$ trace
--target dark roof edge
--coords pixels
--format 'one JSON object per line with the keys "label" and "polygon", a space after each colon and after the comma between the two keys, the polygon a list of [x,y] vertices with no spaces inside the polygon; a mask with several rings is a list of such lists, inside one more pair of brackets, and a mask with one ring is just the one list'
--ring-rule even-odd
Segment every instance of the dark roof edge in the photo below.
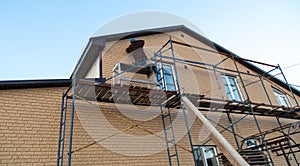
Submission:
{"label": "dark roof edge", "polygon": [[20,89],[33,88],[37,88],[56,87],[68,87],[71,85],[72,81],[71,79],[40,79],[38,80],[16,80],[0,81],[0,90],[15,89]]}
{"label": "dark roof edge", "polygon": [[100,39],[105,37],[106,41],[112,41],[117,40],[124,39],[132,37],[137,37],[141,36],[150,35],[153,33],[160,33],[173,31],[180,30],[186,26],[183,25],[172,25],[174,26],[163,27],[155,28],[140,30],[131,31],[114,34],[110,34],[101,36],[95,36],[90,38],[91,41],[95,41]]}

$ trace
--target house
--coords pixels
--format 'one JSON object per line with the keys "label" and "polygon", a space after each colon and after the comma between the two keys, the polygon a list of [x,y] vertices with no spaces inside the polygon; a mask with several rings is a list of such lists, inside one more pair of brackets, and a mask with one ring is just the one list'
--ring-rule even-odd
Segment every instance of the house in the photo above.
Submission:
{"label": "house", "polygon": [[[240,57],[184,26],[175,26],[91,37],[72,74],[71,79],[61,80],[45,80],[5,81],[0,83],[1,113],[1,151],[0,159],[3,165],[27,164],[64,165],[177,165],[231,165],[236,157],[252,165],[297,165],[299,156],[299,114],[299,102],[300,92],[289,85],[279,65],[273,65]],[[270,74],[274,71],[283,76],[283,81]],[[195,108],[204,119],[199,119],[193,112]],[[234,149],[232,154],[228,153],[230,148]],[[265,66],[263,70],[257,66]],[[221,137],[215,138],[215,134]]]}

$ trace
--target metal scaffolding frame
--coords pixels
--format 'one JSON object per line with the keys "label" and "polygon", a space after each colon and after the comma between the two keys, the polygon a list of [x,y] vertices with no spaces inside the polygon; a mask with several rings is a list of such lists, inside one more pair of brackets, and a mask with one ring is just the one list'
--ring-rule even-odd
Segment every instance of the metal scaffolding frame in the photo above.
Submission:
{"label": "metal scaffolding frame", "polygon": [[[241,84],[246,98],[243,102],[225,100],[224,95],[219,99],[209,98],[210,102],[223,102],[229,108],[216,108],[215,111],[221,111],[226,113],[230,126],[224,126],[207,117],[206,118],[223,129],[221,133],[227,131],[233,134],[238,150],[242,151],[243,140],[244,141],[248,139],[236,133],[234,128],[237,124],[248,116],[252,116],[259,134],[257,137],[261,139],[262,143],[261,146],[262,150],[266,152],[269,160],[269,164],[273,166],[273,163],[267,143],[265,139],[265,135],[261,128],[256,116],[259,115],[275,116],[283,134],[287,135],[283,130],[284,128],[280,122],[280,118],[289,118],[293,117],[299,119],[294,114],[300,111],[298,101],[291,86],[288,82],[280,66],[278,65],[273,65],[239,57],[234,55],[216,51],[176,41],[171,38],[156,52],[155,52],[153,57],[137,63],[120,72],[114,74],[113,76],[99,82],[95,81],[93,85],[104,85],[109,81],[114,79],[123,74],[143,65],[148,61],[154,61],[154,64],[150,65],[149,69],[155,71],[164,70],[162,65],[160,69],[157,68],[157,63],[159,62],[163,64],[163,59],[172,60],[173,63],[176,82],[177,87],[175,92],[171,94],[167,100],[162,104],[158,104],[158,106],[167,108],[169,110],[165,111],[161,110],[162,120],[164,125],[164,117],[167,111],[171,123],[172,121],[169,109],[171,101],[172,103],[172,107],[181,108],[184,114],[191,150],[186,150],[194,154],[193,144],[184,106],[181,101],[183,95],[190,95],[188,94],[184,94],[180,88],[176,66],[176,63],[184,64],[213,72],[217,80],[218,78],[217,73],[222,74],[229,72],[237,73],[237,76],[241,82]],[[63,157],[64,148],[66,125],[67,120],[66,117],[68,98],[72,99],[70,123],[69,145],[68,158],[68,165],[71,165],[72,153],[88,147],[94,144],[94,143],[85,146],[76,150],[72,150],[73,127],[75,111],[75,98],[81,98],[76,95],[75,87],[80,80],[73,79],[73,87],[70,87],[62,96],[62,104],[60,125],[58,145],[58,150],[57,165],[62,165],[64,156]],[[273,104],[266,87],[264,81],[272,79],[278,75],[282,75],[284,82],[287,86],[290,94],[296,105],[295,107],[291,108],[281,106],[277,106]],[[210,64],[202,62],[185,59],[176,58],[173,44],[218,54],[224,55],[227,57],[215,64]],[[247,90],[247,86],[251,85],[260,81],[269,104],[252,102]],[[238,63],[242,63],[241,62],[250,64],[251,63],[267,66],[272,68],[271,70],[258,74],[254,74],[247,72],[240,71]],[[177,161],[175,165],[180,165],[176,149],[176,154],[170,154],[168,142],[173,141],[173,146],[183,148],[174,140],[168,140],[165,131],[165,137],[167,146],[169,162],[171,166],[173,163],[171,157],[175,156]],[[234,122],[230,115],[237,109],[244,110],[238,113],[246,114]],[[257,80],[246,84],[243,80],[242,74],[260,78]],[[220,67],[220,65],[230,59],[233,61],[235,69],[226,68]],[[257,113],[259,109],[266,111],[260,107],[268,107],[267,114],[261,112]],[[275,70],[279,70],[279,74],[273,75],[269,74]],[[164,53],[171,50],[171,56],[165,56]],[[298,161],[292,150],[291,151],[297,164]],[[239,144],[238,138],[242,138],[242,145]],[[68,96],[68,92],[72,89],[72,96]],[[201,109],[201,101],[198,107],[200,111],[205,109]],[[218,80],[218,89],[222,88]],[[200,95],[200,101],[206,97]],[[210,140],[209,138],[203,145],[207,144]],[[155,135],[156,134],[148,130],[147,132]],[[101,100],[111,102],[109,99]],[[166,125],[162,128],[166,131]],[[248,110],[248,113],[243,111]],[[138,123],[133,125],[138,126]],[[105,93],[104,98],[107,93]]]}

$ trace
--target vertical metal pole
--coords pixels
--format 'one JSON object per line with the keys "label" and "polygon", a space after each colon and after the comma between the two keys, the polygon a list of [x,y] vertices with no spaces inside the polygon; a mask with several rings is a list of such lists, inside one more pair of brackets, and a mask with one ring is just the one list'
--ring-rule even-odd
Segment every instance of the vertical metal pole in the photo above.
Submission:
{"label": "vertical metal pole", "polygon": [[270,105],[272,106],[272,102],[265,86],[265,85],[263,81],[263,78],[261,74],[259,77],[261,82],[266,95]]}
{"label": "vertical metal pole", "polygon": [[[283,77],[285,82],[287,85],[290,91],[295,102],[298,107],[299,107],[299,104],[292,90],[292,89],[285,76],[282,69],[281,68],[279,64],[277,65],[279,70]],[[285,136],[287,135],[283,130],[282,125],[280,121],[279,117],[276,117],[278,123],[281,129],[281,131]],[[296,163],[298,164],[298,161],[296,155],[295,155],[293,150],[291,147],[289,148],[292,153],[293,157],[294,158]],[[286,155],[285,150],[284,152],[284,148],[283,150],[281,146],[281,148],[283,153],[288,165],[290,165],[290,163],[287,156]]]}
{"label": "vertical metal pole", "polygon": [[[240,149],[240,147],[236,134],[232,121],[232,119],[231,119],[229,111],[227,110],[226,112],[230,125],[232,132],[233,135],[238,149]],[[216,65],[214,66],[213,67],[214,75],[216,79],[219,91],[221,91],[221,87],[219,83],[219,80],[217,76],[216,71],[215,69]],[[226,58],[219,63],[217,65],[218,65],[224,61],[230,57],[228,57]],[[224,100],[224,95],[220,96],[222,97],[222,100]]]}
{"label": "vertical metal pole", "polygon": [[172,41],[172,37],[170,35],[170,45],[172,54],[174,69],[176,80],[178,95],[179,93],[181,107],[183,112],[186,126],[187,130],[187,135],[188,133],[189,140],[193,155],[193,158],[196,166],[197,166],[197,163],[195,157],[195,152],[193,146],[192,139],[189,126],[188,121],[187,115],[185,109],[184,104],[182,102],[182,96],[180,88],[180,85],[178,79],[178,75],[177,70],[175,57],[174,52]]}
{"label": "vertical metal pole", "polygon": [[168,137],[166,129],[167,128],[165,122],[164,114],[163,113],[163,109],[161,105],[160,108],[162,116],[160,117],[162,117],[162,121],[164,132],[166,144],[168,156],[169,161],[169,165],[172,166],[172,161],[170,157],[171,153],[170,155],[170,150]]}
{"label": "vertical metal pole", "polygon": [[62,93],[62,102],[61,106],[60,121],[59,135],[58,142],[58,146],[57,161],[57,166],[59,166],[60,161],[59,163],[59,161],[63,159],[60,159],[61,155],[60,157],[61,151],[61,145],[62,133],[63,117],[64,101],[64,93]]}
{"label": "vertical metal pole", "polygon": [[292,166],[291,165],[287,156],[286,155],[286,154],[282,146],[281,142],[279,142],[279,144],[283,154],[288,166]]}
{"label": "vertical metal pole", "polygon": [[[284,136],[288,136],[284,131],[282,125],[280,121],[280,118],[278,117],[276,117],[278,123],[280,127],[281,131]],[[297,164],[299,165],[297,158],[297,157],[294,152],[292,148],[290,147],[289,148],[292,153],[294,159]],[[289,146],[290,146],[290,142],[288,142]],[[285,150],[283,149],[282,149],[283,151]],[[286,155],[286,153],[283,154]],[[286,156],[285,157],[286,159]]]}
{"label": "vertical metal pole", "polygon": [[74,117],[75,111],[75,94],[76,80],[75,82],[76,78],[73,78],[72,96],[72,109],[71,113],[70,126],[69,146],[68,159],[68,166],[71,166],[72,148],[72,144],[73,130]]}
{"label": "vertical metal pole", "polygon": [[284,80],[288,87],[290,91],[295,102],[298,108],[299,106],[299,104],[297,99],[296,98],[292,89],[285,76],[279,64],[278,63],[278,68],[280,71],[284,79]]}
{"label": "vertical metal pole", "polygon": [[99,54],[99,76],[101,79],[102,81],[103,76],[103,72],[102,67],[103,69],[102,56],[102,52],[100,49]]}
{"label": "vertical metal pole", "polygon": [[177,156],[176,155],[177,165],[179,166],[180,164],[178,154],[176,143],[175,141],[177,141],[175,139],[174,130],[172,122],[172,118],[171,113],[168,107],[168,114],[170,114],[169,117],[169,121],[171,128],[171,130],[173,138],[172,138],[174,141],[174,145],[175,153]]}
{"label": "vertical metal pole", "polygon": [[[260,77],[259,77],[262,84],[263,88],[265,92],[269,102],[271,106],[273,106],[272,102],[268,93],[267,92],[265,85],[263,82],[263,78],[261,74]],[[283,129],[282,125],[278,116],[276,116],[276,119],[280,127],[282,134],[286,136],[286,134]],[[294,153],[292,148],[289,148],[292,153],[295,160],[298,165],[298,163],[297,159]],[[281,70],[279,66],[277,67]],[[283,151],[285,150],[283,149],[282,149]],[[284,155],[286,155],[285,152]],[[286,159],[286,156],[285,157]]]}
{"label": "vertical metal pole", "polygon": [[266,141],[265,140],[265,136],[263,135],[260,127],[256,117],[254,111],[250,102],[250,98],[243,80],[237,64],[235,59],[233,55],[231,55],[232,58],[234,62],[235,67],[237,71],[238,75],[240,79],[244,90],[248,101],[249,101],[248,105],[249,105],[251,113],[252,113],[253,117],[254,120],[258,130],[261,136],[262,141],[266,151],[267,151],[268,156],[272,165],[273,165],[273,162],[269,151],[267,147]]}
{"label": "vertical metal pole", "polygon": [[65,102],[63,110],[64,108],[64,116],[63,114],[64,117],[63,136],[62,152],[61,166],[62,164],[63,166],[63,158],[64,152],[65,138],[66,124],[66,118],[67,120],[66,115],[68,103],[68,91],[65,95]]}
{"label": "vertical metal pole", "polygon": [[232,119],[231,119],[229,111],[227,109],[226,113],[230,124],[231,129],[233,133],[234,138],[238,149],[240,149],[240,146],[236,135],[234,127],[232,123]]}

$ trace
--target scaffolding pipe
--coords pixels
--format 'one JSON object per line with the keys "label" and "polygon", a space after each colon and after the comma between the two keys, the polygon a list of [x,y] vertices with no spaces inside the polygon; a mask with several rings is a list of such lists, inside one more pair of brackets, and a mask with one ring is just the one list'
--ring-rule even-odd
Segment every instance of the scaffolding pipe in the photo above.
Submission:
{"label": "scaffolding pipe", "polygon": [[[170,40],[169,40],[156,52],[161,52],[162,49],[169,44]],[[170,35],[170,37],[171,37],[171,36]]]}
{"label": "scaffolding pipe", "polygon": [[[270,105],[273,106],[272,102],[266,88],[264,82],[263,83],[263,78],[261,74],[260,77],[259,77],[262,85],[265,93],[269,102]],[[273,107],[272,106],[272,108],[273,108]]]}
{"label": "scaffolding pipe", "polygon": [[[209,52],[223,55],[231,57],[232,55],[233,54],[229,54],[225,53],[212,50],[196,46],[180,42],[176,41],[173,41],[173,43],[189,47],[194,48],[201,50],[203,50]],[[236,56],[236,59],[238,59],[246,61],[255,63],[263,65],[272,67],[276,67],[276,65],[273,65],[265,63],[252,60],[239,57]]]}
{"label": "scaffolding pipe", "polygon": [[76,89],[74,85],[76,85],[76,78],[73,78],[73,82],[72,95],[72,108],[71,113],[70,126],[69,145],[68,160],[68,166],[71,166],[72,148],[73,136],[73,126],[74,122],[75,106],[75,89]]}
{"label": "scaffolding pipe", "polygon": [[[258,122],[255,113],[254,115],[254,110],[253,110],[251,102],[248,103],[248,104],[256,125],[259,132],[261,136],[262,142],[264,146],[266,149],[268,156],[268,157],[270,160],[272,164],[273,164],[273,163],[270,153],[266,144],[265,138],[263,134],[262,136],[262,132]],[[241,80],[242,85],[243,87],[248,101],[250,101],[250,98],[246,88],[243,80],[240,73],[238,73],[238,75]],[[234,62],[235,67],[238,72],[239,70],[239,69],[234,56],[232,54],[232,59]]]}
{"label": "scaffolding pipe", "polygon": [[[289,137],[284,131],[282,125],[280,121],[280,119],[277,115],[276,119],[280,127],[280,129],[282,133],[284,136],[288,136]],[[297,164],[298,166],[299,164],[297,158],[293,150],[290,146],[290,141],[288,141],[289,147],[290,152],[292,152],[293,157],[295,161]],[[283,156],[284,154],[285,159],[289,156],[286,156],[286,154],[284,150],[284,148],[283,150],[281,146],[282,151],[284,151]],[[290,165],[290,162],[287,160],[286,160],[288,165]],[[290,154],[289,152],[288,155]]]}
{"label": "scaffolding pipe", "polygon": [[[263,79],[261,74],[260,79],[262,84],[265,92],[269,101],[269,103],[272,107],[273,106],[272,102],[268,93],[267,92],[265,85],[263,82]],[[277,121],[280,127],[281,131],[284,135],[286,135],[284,131],[278,116],[276,116]],[[297,164],[299,165],[299,164],[292,148],[289,147],[290,150],[293,154],[293,156]],[[287,161],[287,164],[290,165],[289,161]],[[286,155],[285,153],[282,154]],[[283,149],[282,149],[283,151],[285,150]],[[285,157],[286,159],[286,156]]]}
{"label": "scaffolding pipe", "polygon": [[179,88],[180,88],[180,85],[178,79],[179,78],[178,75],[177,70],[175,57],[174,50],[172,42],[172,38],[170,35],[170,41],[169,39],[172,54],[174,69],[176,80],[177,85],[178,89],[177,88],[179,96],[181,101],[180,102],[184,116],[186,126],[187,130],[187,135],[188,133],[189,140],[193,155],[193,160],[194,158],[195,165],[198,165],[195,158],[195,152],[193,146],[192,137],[191,135],[189,126],[188,121],[187,115],[185,110],[185,106],[182,103],[183,97],[181,92]]}
{"label": "scaffolding pipe", "polygon": [[231,58],[228,56],[222,60],[213,66],[215,66],[216,67],[227,60],[227,59]]}
{"label": "scaffolding pipe", "polygon": [[298,108],[299,106],[299,104],[297,99],[296,98],[292,89],[285,76],[279,64],[278,63],[278,68],[280,71],[284,79],[284,80],[288,87],[290,91],[295,102]]}
{"label": "scaffolding pipe", "polygon": [[[210,121],[214,123],[222,128],[223,128],[223,130],[219,132],[222,133],[226,131],[231,132],[231,131],[227,129],[229,129],[231,125],[227,126],[226,128],[223,126],[214,121],[206,116],[206,118]],[[232,125],[234,125],[238,123],[249,115],[250,111],[249,113],[239,119],[232,123]],[[201,144],[204,145],[211,141],[211,139],[207,140],[205,143]],[[243,139],[244,141],[245,138],[237,134],[237,136]]]}
{"label": "scaffolding pipe", "polygon": [[187,97],[182,97],[182,99],[185,106],[186,104],[187,109],[189,110],[199,119],[203,126],[203,129],[209,134],[211,138],[217,146],[223,153],[228,160],[229,160],[232,165],[237,166],[247,166],[249,165],[245,160],[232,146],[218,131],[204,116],[191,102]]}
{"label": "scaffolding pipe", "polygon": [[[180,58],[175,58],[175,60],[180,62],[187,63],[195,64],[200,65],[214,67],[217,69],[226,71],[233,72],[237,73],[238,71],[234,70],[225,68],[218,67],[211,64],[206,63],[202,62],[195,61],[182,59]],[[244,72],[239,71],[242,75],[243,74],[257,77],[257,75]],[[161,56],[164,58],[168,59],[172,59],[171,57],[165,56]],[[214,69],[204,68],[208,70],[212,70]],[[225,72],[218,71],[218,72],[223,73]],[[196,67],[199,67],[195,65],[193,65]]]}
{"label": "scaffolding pipe", "polygon": [[226,115],[227,113],[227,117],[229,121],[231,127],[231,131],[232,130],[235,141],[238,148],[239,150],[240,146],[237,138],[237,135],[235,131],[234,126],[232,124],[232,120],[230,116],[230,114],[227,110]]}

